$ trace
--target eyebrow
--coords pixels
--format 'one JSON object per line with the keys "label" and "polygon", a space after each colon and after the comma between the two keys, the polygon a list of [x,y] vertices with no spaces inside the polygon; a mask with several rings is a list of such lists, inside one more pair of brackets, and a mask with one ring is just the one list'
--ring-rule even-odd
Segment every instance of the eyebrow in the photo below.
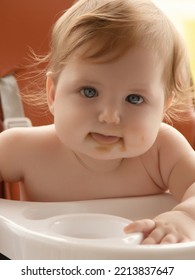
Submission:
{"label": "eyebrow", "polygon": [[80,83],[87,86],[87,85],[91,86],[89,85],[97,86],[101,86],[101,87],[103,86],[101,82],[95,81],[97,80],[88,79],[85,77],[80,76],[78,77],[74,77],[72,80],[73,83]]}
{"label": "eyebrow", "polygon": [[153,83],[132,83],[130,86],[131,89],[134,90],[144,91],[146,88],[147,90],[152,88],[153,87]]}

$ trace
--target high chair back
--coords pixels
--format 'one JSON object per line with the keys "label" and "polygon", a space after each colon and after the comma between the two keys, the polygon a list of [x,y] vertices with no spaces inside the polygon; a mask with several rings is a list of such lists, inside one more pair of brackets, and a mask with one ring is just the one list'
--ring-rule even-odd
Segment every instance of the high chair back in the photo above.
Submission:
{"label": "high chair back", "polygon": [[[71,6],[74,0],[27,0],[19,0],[15,1],[5,0],[0,0],[0,24],[1,28],[0,59],[0,105],[2,104],[1,85],[5,81],[1,79],[11,75],[15,77],[19,77],[29,71],[28,67],[29,63],[30,48],[38,55],[45,54],[49,51],[48,50],[51,27],[57,19],[65,10]],[[34,126],[46,124],[50,124],[51,120],[49,113],[38,117],[32,108],[28,104],[23,104],[25,114],[31,121]],[[10,188],[6,183],[4,186],[0,186],[0,197],[3,197],[15,199],[19,198],[18,186]],[[20,91],[21,91],[25,88],[26,84],[24,84],[30,80],[25,81],[25,79],[19,79],[17,80]],[[1,106],[0,107],[0,131],[4,130],[3,129],[2,121],[4,120],[3,112]]]}
{"label": "high chair back", "polygon": [[[15,1],[5,0],[1,0],[0,5],[0,24],[2,32],[1,32],[0,55],[0,82],[4,77],[12,75],[17,78],[21,74],[25,74],[28,70],[29,60],[28,58],[31,48],[37,55],[46,54],[48,50],[50,34],[50,31],[53,24],[62,13],[65,10],[73,4],[74,0],[29,0],[19,0]],[[195,147],[195,111],[185,113],[190,116],[189,121],[181,122],[174,122],[173,125],[186,137],[194,149]],[[32,109],[29,105],[23,104],[25,116],[29,118],[34,126],[49,124],[51,120],[49,113],[41,117],[35,112]],[[19,199],[18,185],[14,188],[7,184],[0,186],[0,197],[12,199]],[[26,81],[21,79],[17,80],[20,91],[24,90]],[[0,105],[0,131],[2,131],[3,127],[1,122],[4,118],[2,110]],[[1,82],[0,84],[0,98],[1,96]]]}
{"label": "high chair back", "polygon": [[[47,53],[50,39],[50,32],[53,24],[62,13],[73,4],[74,0],[34,0],[36,1],[28,0],[19,0],[15,1],[5,0],[0,0],[0,24],[2,32],[1,32],[0,55],[0,78],[12,74],[17,77],[30,70],[26,67],[30,64],[29,58],[31,49],[38,55],[43,55]],[[37,118],[34,113],[32,117],[30,108],[24,103],[24,109],[26,116],[30,117],[33,125],[41,125],[49,122],[47,116],[42,118]],[[25,86],[25,79],[19,79],[18,82],[21,92]]]}

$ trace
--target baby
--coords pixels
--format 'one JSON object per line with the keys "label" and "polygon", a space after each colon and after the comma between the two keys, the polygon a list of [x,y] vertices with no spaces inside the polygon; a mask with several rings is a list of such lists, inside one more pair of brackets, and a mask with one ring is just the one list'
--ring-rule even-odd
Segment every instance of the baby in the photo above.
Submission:
{"label": "baby", "polygon": [[21,183],[21,198],[32,201],[73,201],[151,195],[169,191],[178,201],[177,206],[170,211],[159,215],[153,219],[135,221],[124,229],[127,233],[140,231],[144,234],[143,244],[154,244],[177,243],[195,240],[195,153],[187,141],[176,129],[162,122],[166,118],[174,118],[182,111],[190,110],[192,94],[189,66],[184,44],[171,22],[152,2],[145,0],[79,0],[59,18],[53,29],[50,53],[42,61],[48,61],[45,99],[54,118],[54,124],[40,127],[22,128],[13,128],[0,134],[0,180]]}

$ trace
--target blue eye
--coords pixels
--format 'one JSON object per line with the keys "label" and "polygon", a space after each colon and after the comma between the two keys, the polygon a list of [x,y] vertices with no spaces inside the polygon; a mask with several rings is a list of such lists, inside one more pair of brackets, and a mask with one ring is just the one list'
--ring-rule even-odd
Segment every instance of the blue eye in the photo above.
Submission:
{"label": "blue eye", "polygon": [[131,94],[126,97],[126,101],[132,104],[137,105],[143,103],[144,101],[143,97],[139,96],[141,95],[133,94]]}
{"label": "blue eye", "polygon": [[80,91],[83,96],[88,98],[92,98],[98,96],[97,90],[93,88],[89,87],[85,87],[87,88],[82,88],[81,91]]}

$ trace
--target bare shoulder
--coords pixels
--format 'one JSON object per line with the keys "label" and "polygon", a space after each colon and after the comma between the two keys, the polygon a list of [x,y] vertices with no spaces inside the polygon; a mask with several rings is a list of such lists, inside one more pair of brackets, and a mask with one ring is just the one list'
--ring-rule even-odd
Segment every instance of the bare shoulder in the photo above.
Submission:
{"label": "bare shoulder", "polygon": [[[39,153],[42,154],[47,151],[52,151],[60,145],[59,140],[56,135],[54,125],[49,125],[47,126],[34,127],[24,128],[16,128],[10,129],[5,131],[0,134],[0,156],[3,160],[5,157],[12,158],[17,157],[15,158],[21,159],[25,157],[29,157],[33,158],[34,156],[38,157]],[[0,162],[1,163],[1,158]]]}
{"label": "bare shoulder", "polygon": [[176,151],[178,155],[179,154],[182,154],[187,152],[191,153],[193,150],[193,149],[185,137],[176,129],[168,124],[162,123],[161,125],[157,139],[157,145],[159,149],[160,153],[162,150],[163,154],[166,150],[168,152],[172,151],[172,152]]}
{"label": "bare shoulder", "polygon": [[23,148],[26,148],[22,145],[25,144],[32,144],[32,146],[35,140],[36,144],[38,143],[36,142],[47,140],[49,142],[55,139],[55,130],[52,124],[47,126],[34,127],[22,128],[15,128],[9,129],[0,133],[0,145],[5,145],[9,146],[14,143],[15,147],[23,146]]}
{"label": "bare shoulder", "polygon": [[195,154],[193,149],[185,137],[177,130],[171,126],[168,125],[163,123],[161,126],[158,137],[157,138],[157,144],[159,156],[159,161],[160,159],[161,166],[166,166],[166,168],[173,168],[174,165],[183,158],[187,156],[187,155],[195,157],[194,156]]}
{"label": "bare shoulder", "polygon": [[[178,190],[183,188],[186,184],[181,179],[180,177],[185,178],[191,168],[190,165],[195,167],[195,152],[186,139],[181,133],[174,128],[166,124],[162,124],[157,139],[157,143],[159,159],[158,158],[160,171],[164,182],[170,189],[172,189],[173,193],[177,193]],[[170,185],[175,185],[177,191],[173,190],[174,188]],[[173,180],[174,176],[176,178],[180,178],[180,180],[175,179]],[[181,185],[179,183],[183,182]],[[173,183],[169,183],[172,181]]]}
{"label": "bare shoulder", "polygon": [[33,127],[27,128],[16,128],[10,129],[0,133],[0,179],[2,179],[10,181],[19,180],[22,175],[22,170],[28,160],[34,157],[34,154],[39,155],[41,151],[53,145],[57,140],[55,133],[54,127],[52,126]]}

